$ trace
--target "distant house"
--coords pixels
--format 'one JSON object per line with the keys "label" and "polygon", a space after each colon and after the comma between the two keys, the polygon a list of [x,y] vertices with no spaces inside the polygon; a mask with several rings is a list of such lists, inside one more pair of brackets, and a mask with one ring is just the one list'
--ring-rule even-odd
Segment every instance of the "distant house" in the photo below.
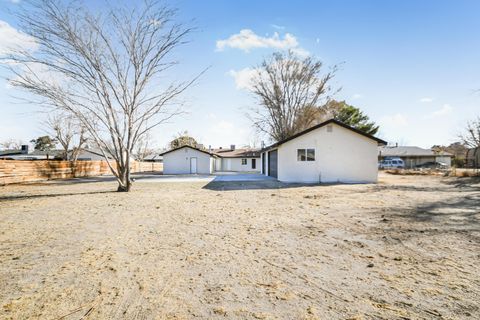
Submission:
{"label": "distant house", "polygon": [[235,145],[231,145],[230,149],[226,149],[222,148],[212,150],[212,153],[216,154],[218,157],[216,161],[215,171],[223,171],[246,172],[260,172],[260,149],[243,148],[237,149]]}
{"label": "distant house", "polygon": [[8,150],[0,152],[0,159],[15,160],[52,160],[61,156],[64,150],[34,150],[30,153],[28,145],[22,145],[20,150]]}
{"label": "distant house", "polygon": [[210,152],[189,146],[181,146],[181,147],[169,150],[159,155],[163,157],[163,174],[212,174],[215,170],[215,162],[218,156]]}
{"label": "distant house", "polygon": [[27,155],[28,153],[29,146],[27,145],[23,145],[22,144],[21,149],[8,150],[4,150],[0,151],[0,159],[13,159],[13,158],[18,156]]}
{"label": "distant house", "polygon": [[142,159],[142,161],[147,162],[163,162],[163,157],[159,154],[161,153],[153,153],[146,156]]}
{"label": "distant house", "polygon": [[[23,145],[20,150],[10,150],[0,151],[0,159],[17,160],[57,160],[62,159],[64,154],[64,150],[58,150],[60,149],[41,151],[43,150],[34,150],[30,153],[29,150],[28,145]],[[78,156],[77,160],[86,161],[92,161],[105,160],[102,153],[99,149],[91,148],[86,148],[81,150]],[[113,157],[109,154],[108,158],[113,160]]]}
{"label": "distant house", "polygon": [[437,162],[446,164],[449,168],[451,165],[451,161],[453,154],[446,152],[441,151],[439,152],[414,146],[383,146],[378,149],[378,155],[380,160],[388,158],[401,158],[404,162],[406,168],[413,168],[417,166],[423,165],[430,162]]}
{"label": "distant house", "polygon": [[263,149],[261,155],[261,172],[266,175],[274,177],[283,182],[317,183],[326,182],[367,183],[376,182],[378,174],[377,163],[377,152],[378,145],[386,145],[386,142],[335,120],[331,119],[312,127],[293,136]]}

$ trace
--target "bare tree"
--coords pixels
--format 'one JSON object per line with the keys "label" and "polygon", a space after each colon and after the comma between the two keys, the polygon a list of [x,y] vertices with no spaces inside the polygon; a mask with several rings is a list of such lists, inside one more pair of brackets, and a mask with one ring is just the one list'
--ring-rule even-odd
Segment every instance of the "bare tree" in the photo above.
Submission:
{"label": "bare tree", "polygon": [[152,139],[149,131],[145,134],[139,138],[135,147],[135,158],[139,161],[143,161],[146,157],[154,152],[154,150],[152,147]]}
{"label": "bare tree", "polygon": [[12,139],[8,139],[0,143],[0,147],[5,150],[20,150],[23,143],[21,142],[23,141]]}
{"label": "bare tree", "polygon": [[[135,2],[134,9],[125,5],[112,8],[107,12],[98,13],[79,1],[66,2],[58,0],[32,0],[23,12],[19,12],[18,17],[22,31],[34,39],[38,46],[35,52],[17,51],[4,57],[10,62],[10,68],[15,76],[11,80],[11,85],[24,89],[40,98],[39,102],[62,111],[72,116],[82,124],[93,141],[100,149],[119,185],[117,191],[129,191],[131,187],[130,168],[134,148],[139,139],[151,129],[181,113],[181,105],[177,99],[198,77],[184,82],[164,82],[168,72],[177,62],[168,60],[171,51],[185,42],[192,29],[174,21],[177,12],[156,2]],[[110,156],[114,159],[113,164],[108,161]]]}
{"label": "bare tree", "polygon": [[274,53],[272,57],[265,59],[257,69],[252,81],[252,92],[258,98],[260,107],[253,110],[249,115],[258,131],[268,134],[275,141],[279,141],[289,137],[306,127],[316,119],[317,109],[329,102],[330,82],[336,71],[336,66],[322,76],[322,62],[310,57],[300,59],[290,51],[286,53]]}
{"label": "bare tree", "polygon": [[472,148],[476,148],[480,147],[480,117],[478,117],[475,120],[468,122],[464,133],[460,135],[460,137],[462,141],[467,147]]}
{"label": "bare tree", "polygon": [[46,126],[50,129],[51,134],[55,139],[63,148],[63,159],[66,160],[76,161],[80,153],[86,144],[88,140],[86,136],[86,127],[71,115],[63,113],[56,113],[49,116],[46,122]]}

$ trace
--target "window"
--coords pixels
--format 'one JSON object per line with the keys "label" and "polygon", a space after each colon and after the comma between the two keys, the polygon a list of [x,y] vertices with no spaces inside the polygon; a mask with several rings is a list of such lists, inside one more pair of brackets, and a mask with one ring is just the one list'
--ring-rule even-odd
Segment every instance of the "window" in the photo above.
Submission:
{"label": "window", "polygon": [[243,165],[247,165],[247,159],[241,159],[241,164]]}
{"label": "window", "polygon": [[315,161],[315,149],[306,149],[307,157],[307,161]]}
{"label": "window", "polygon": [[315,149],[297,149],[297,161],[315,161]]}
{"label": "window", "polygon": [[306,156],[305,149],[297,149],[297,161],[306,161]]}

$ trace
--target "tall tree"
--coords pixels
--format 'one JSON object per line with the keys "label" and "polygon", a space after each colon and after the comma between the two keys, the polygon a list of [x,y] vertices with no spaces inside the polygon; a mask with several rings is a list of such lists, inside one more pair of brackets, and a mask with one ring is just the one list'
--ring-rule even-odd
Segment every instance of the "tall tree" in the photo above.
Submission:
{"label": "tall tree", "polygon": [[56,113],[49,116],[46,122],[46,126],[48,127],[56,141],[63,147],[62,158],[65,160],[69,160],[76,161],[81,151],[84,147],[88,140],[86,136],[86,128],[73,117],[64,113]]}
{"label": "tall tree", "polygon": [[30,142],[34,144],[34,148],[35,150],[44,151],[49,151],[55,149],[56,143],[55,139],[53,139],[49,136],[48,135],[46,136],[41,136],[35,139],[32,139]]}
{"label": "tall tree", "polygon": [[329,99],[330,83],[336,71],[336,66],[324,74],[322,62],[311,57],[301,59],[290,51],[286,53],[277,52],[263,61],[257,69],[251,82],[252,86],[252,91],[259,101],[259,107],[252,110],[249,116],[253,121],[254,127],[259,131],[267,134],[275,141],[283,140],[300,131],[316,118],[308,111],[325,104]]}
{"label": "tall tree", "polygon": [[[113,7],[105,0],[108,11],[98,12],[98,5],[91,9],[81,1],[33,0],[18,16],[22,31],[36,42],[38,49],[32,52],[18,50],[5,56],[14,75],[11,81],[12,85],[26,90],[40,98],[38,102],[60,110],[74,117],[86,128],[88,135],[101,151],[118,183],[118,191],[130,191],[132,182],[130,172],[133,149],[140,138],[150,130],[182,112],[177,99],[196,79],[178,83],[166,81],[168,71],[178,63],[169,59],[172,50],[185,43],[192,29],[176,22],[176,11],[154,1],[135,2],[134,6],[125,4]],[[110,164],[109,157],[115,161]]]}
{"label": "tall tree", "polygon": [[199,148],[199,144],[195,138],[191,137],[187,131],[185,131],[180,133],[171,141],[169,145],[171,149],[180,148],[178,147],[186,146],[190,146],[195,148]]}
{"label": "tall tree", "polygon": [[467,147],[472,148],[476,148],[480,147],[480,117],[475,118],[477,119],[467,122],[466,126],[465,131],[460,137],[462,141]]}
{"label": "tall tree", "polygon": [[339,101],[331,99],[324,106],[318,107],[317,106],[304,108],[303,112],[297,117],[298,121],[298,127],[302,129],[302,130],[330,119],[335,119],[366,133],[373,135],[377,133],[380,127],[374,123],[376,122],[371,121],[367,115],[363,113],[360,109],[348,104],[344,101]]}
{"label": "tall tree", "polygon": [[333,118],[350,126],[371,135],[375,135],[379,130],[379,126],[374,123],[376,122],[370,121],[369,117],[360,110],[360,109],[348,104],[344,101],[339,102],[334,100],[329,103],[333,106]]}

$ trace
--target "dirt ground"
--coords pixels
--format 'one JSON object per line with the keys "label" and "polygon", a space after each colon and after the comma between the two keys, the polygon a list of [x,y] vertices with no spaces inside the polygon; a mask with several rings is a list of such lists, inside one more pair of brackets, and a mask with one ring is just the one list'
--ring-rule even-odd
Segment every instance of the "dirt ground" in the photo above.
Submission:
{"label": "dirt ground", "polygon": [[0,319],[40,318],[45,319],[242,319],[480,319],[480,180],[472,178],[450,178],[423,176],[398,176],[382,175],[378,185],[333,185],[311,186],[283,185],[273,182],[233,182],[136,183],[131,193],[115,193],[115,182],[64,184],[45,184],[0,187]]}

